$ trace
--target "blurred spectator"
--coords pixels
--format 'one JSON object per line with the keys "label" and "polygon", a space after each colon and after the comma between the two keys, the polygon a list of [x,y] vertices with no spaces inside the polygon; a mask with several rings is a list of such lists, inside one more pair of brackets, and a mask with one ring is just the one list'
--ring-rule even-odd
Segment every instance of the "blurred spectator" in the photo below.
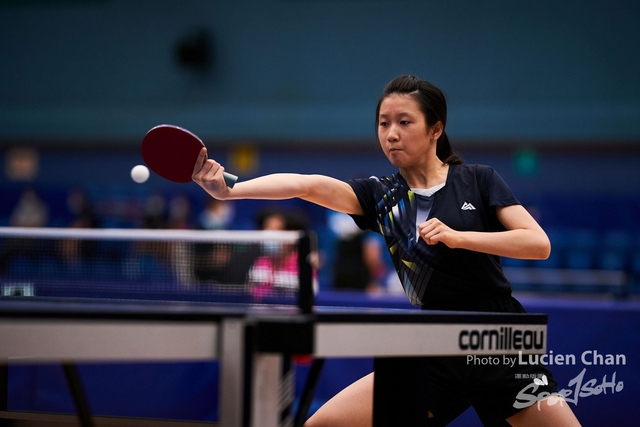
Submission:
{"label": "blurred spectator", "polygon": [[231,228],[235,215],[235,211],[232,202],[218,200],[214,198],[208,198],[205,207],[198,217],[198,222],[199,228],[209,230],[218,230]]}
{"label": "blurred spectator", "polygon": [[256,216],[256,224],[259,230],[272,230],[299,231],[308,229],[308,221],[305,214],[301,211],[281,208],[276,206],[272,206],[261,209]]}
{"label": "blurred spectator", "polygon": [[[262,249],[262,253],[253,264],[247,276],[248,282],[251,286],[251,291],[254,297],[259,298],[268,296],[291,295],[296,293],[299,285],[298,270],[298,255],[297,248],[294,243],[264,242]],[[307,221],[303,214],[281,209],[276,207],[270,207],[260,211],[257,216],[257,226],[262,230],[298,231],[307,229]]]}
{"label": "blurred spectator", "polygon": [[[202,283],[216,283],[243,284],[248,270],[255,255],[251,254],[246,257],[237,257],[234,261],[232,269],[231,267],[232,249],[231,245],[220,243],[198,243],[194,245],[193,270],[198,281]],[[197,217],[198,229],[211,230],[224,230],[230,228],[234,218],[235,213],[232,202],[218,200],[213,198],[207,198],[204,210]]]}
{"label": "blurred spectator", "polygon": [[[89,199],[83,190],[79,189],[72,189],[67,193],[66,204],[67,210],[72,217],[68,225],[70,228],[99,228],[99,222],[98,218]],[[59,247],[62,258],[66,264],[73,266],[79,265],[82,260],[94,256],[96,249],[96,241],[90,240],[81,240],[68,238],[60,240]]]}
{"label": "blurred spectator", "polygon": [[383,257],[383,244],[376,234],[361,231],[348,215],[336,212],[330,212],[328,223],[330,229],[337,236],[335,260],[333,268],[333,287],[342,290],[359,290],[374,292],[384,290],[384,278],[388,269]]}
{"label": "blurred spectator", "polygon": [[21,195],[17,205],[12,212],[10,219],[10,225],[17,227],[43,227],[47,225],[49,217],[49,210],[47,206],[40,198],[34,189],[28,188]]}
{"label": "blurred spectator", "polygon": [[167,216],[167,203],[164,195],[160,193],[154,193],[148,197],[145,201],[143,209],[143,227],[151,229],[162,229],[167,228],[168,219]]}
{"label": "blurred spectator", "polygon": [[189,229],[193,228],[189,218],[191,211],[191,203],[188,197],[182,194],[177,194],[172,197],[169,202],[168,213],[168,228],[175,229]]}
{"label": "blurred spectator", "polygon": [[[47,206],[40,198],[34,189],[28,188],[23,191],[16,205],[12,211],[9,224],[15,227],[42,227],[46,226],[48,222],[49,210]],[[10,267],[14,260],[34,258],[38,247],[34,244],[35,240],[27,238],[5,238],[0,247],[0,273],[5,273]],[[36,267],[34,263],[32,267]]]}
{"label": "blurred spectator", "polygon": [[84,191],[80,189],[71,189],[67,195],[66,203],[67,209],[72,218],[68,226],[75,228],[99,228],[99,220],[91,202]]}

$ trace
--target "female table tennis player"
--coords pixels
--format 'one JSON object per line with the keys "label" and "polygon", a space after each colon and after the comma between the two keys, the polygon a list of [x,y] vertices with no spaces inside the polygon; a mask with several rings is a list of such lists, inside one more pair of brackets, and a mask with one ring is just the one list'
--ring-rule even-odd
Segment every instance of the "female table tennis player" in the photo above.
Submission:
{"label": "female table tennis player", "polygon": [[[206,160],[206,148],[201,152],[191,178],[216,199],[277,199],[300,198],[334,210],[350,214],[361,228],[377,231],[384,236],[400,280],[410,301],[424,309],[506,312],[522,313],[524,309],[511,295],[511,288],[501,269],[500,256],[527,259],[546,259],[550,252],[550,243],[544,231],[518,201],[502,178],[489,166],[464,164],[454,151],[445,132],[447,113],[445,96],[438,88],[411,75],[402,75],[391,81],[385,88],[377,108],[375,120],[379,142],[388,160],[400,170],[391,176],[343,181],[320,175],[275,174],[237,183],[233,189],[227,187],[222,174],[224,168],[212,159]],[[485,426],[576,426],[580,425],[567,403],[558,394],[557,384],[550,372],[542,366],[474,366],[459,358],[431,358],[425,375],[427,403],[424,426],[445,426],[472,405]],[[372,426],[373,374],[369,374],[346,388],[321,407],[306,423],[307,427]],[[538,380],[535,395],[543,397],[524,408],[519,393],[541,375],[546,375],[546,381]]]}

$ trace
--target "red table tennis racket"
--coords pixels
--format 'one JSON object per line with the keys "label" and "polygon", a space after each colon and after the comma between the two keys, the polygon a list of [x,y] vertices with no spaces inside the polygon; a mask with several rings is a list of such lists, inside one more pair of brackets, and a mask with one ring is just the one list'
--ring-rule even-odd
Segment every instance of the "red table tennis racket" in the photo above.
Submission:
{"label": "red table tennis racket", "polygon": [[[149,168],[160,176],[172,182],[185,183],[192,181],[192,175],[197,158],[204,144],[196,135],[185,129],[172,125],[164,124],[151,128],[143,139],[141,147],[142,157]],[[238,178],[237,176],[224,172],[223,174],[225,182],[229,188],[233,188]]]}

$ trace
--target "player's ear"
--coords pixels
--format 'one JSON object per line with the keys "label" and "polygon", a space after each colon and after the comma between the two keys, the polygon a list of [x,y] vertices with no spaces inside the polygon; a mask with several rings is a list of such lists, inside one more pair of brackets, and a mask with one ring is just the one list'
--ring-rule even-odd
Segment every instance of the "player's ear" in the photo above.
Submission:
{"label": "player's ear", "polygon": [[439,139],[443,132],[444,128],[442,121],[437,121],[430,129],[430,133],[436,141]]}

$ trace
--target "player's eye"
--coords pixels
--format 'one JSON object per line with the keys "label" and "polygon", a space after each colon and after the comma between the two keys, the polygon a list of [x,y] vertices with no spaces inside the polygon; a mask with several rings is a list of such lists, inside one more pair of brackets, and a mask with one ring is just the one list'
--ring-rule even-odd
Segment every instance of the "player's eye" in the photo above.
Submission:
{"label": "player's eye", "polygon": [[379,124],[380,127],[384,127],[388,126],[388,123],[384,121],[380,121]]}
{"label": "player's eye", "polygon": [[402,125],[405,125],[410,124],[410,121],[406,120],[404,120],[400,121],[401,126]]}

